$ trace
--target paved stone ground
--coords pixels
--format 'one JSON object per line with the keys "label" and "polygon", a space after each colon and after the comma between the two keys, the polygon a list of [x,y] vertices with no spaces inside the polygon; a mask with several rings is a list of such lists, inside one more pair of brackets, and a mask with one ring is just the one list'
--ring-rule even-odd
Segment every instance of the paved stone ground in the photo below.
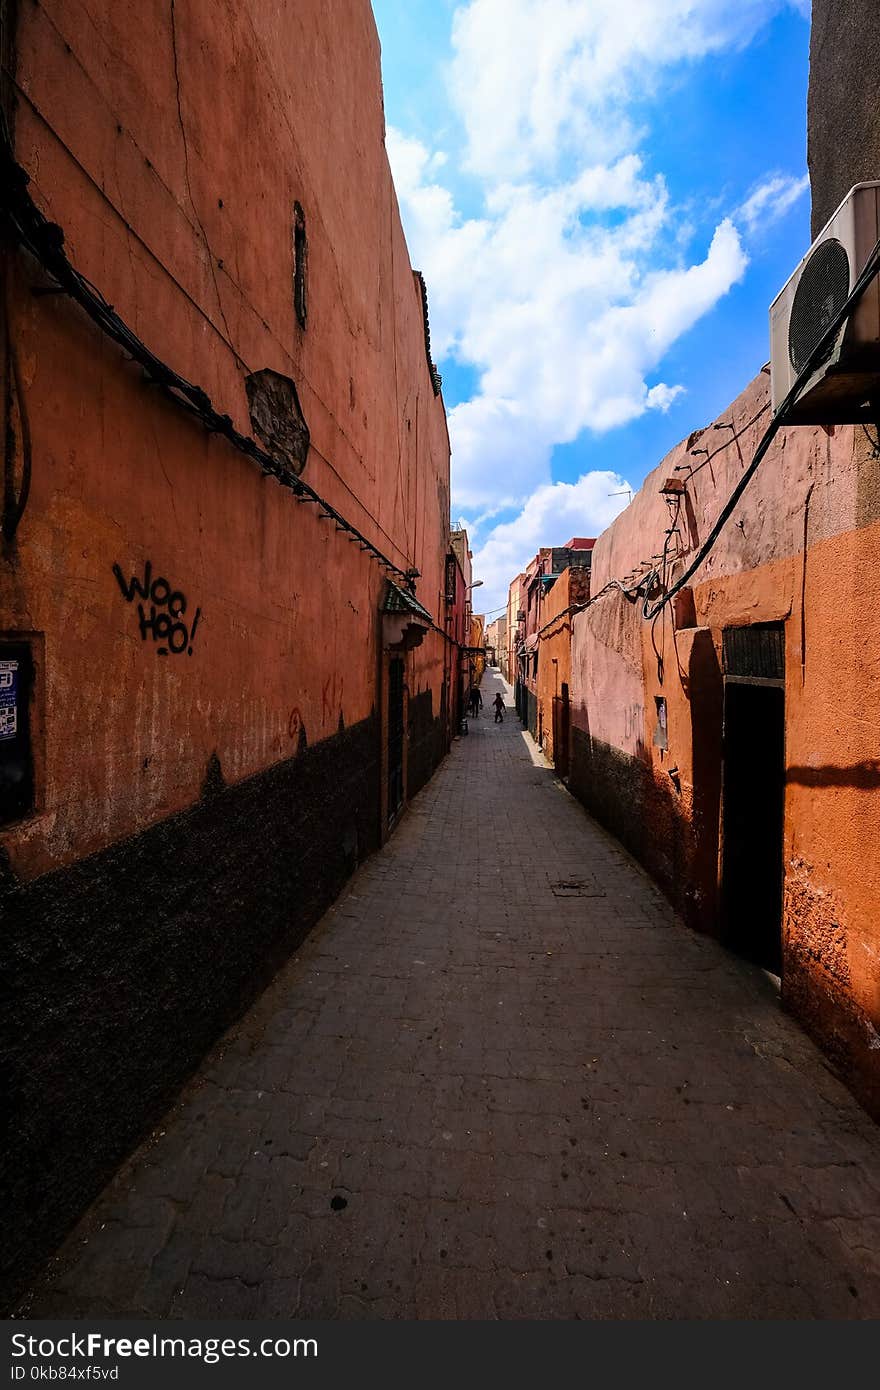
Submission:
{"label": "paved stone ground", "polygon": [[[513,711],[497,728],[486,710],[413,806],[387,847],[360,870],[349,889],[241,1024],[222,1041],[156,1134],[139,1150],[88,1214],[23,1310],[34,1316],[429,1318],[848,1318],[880,1315],[880,1134],[827,1069],[819,1054],[779,1008],[767,978],[681,926],[641,870],[572,800],[523,734]],[[499,679],[488,675],[486,705]]]}

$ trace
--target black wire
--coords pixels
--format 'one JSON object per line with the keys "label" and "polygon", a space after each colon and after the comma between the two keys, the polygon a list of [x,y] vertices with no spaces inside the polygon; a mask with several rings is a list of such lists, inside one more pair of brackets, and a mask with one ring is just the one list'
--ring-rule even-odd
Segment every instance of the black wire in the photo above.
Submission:
{"label": "black wire", "polygon": [[652,619],[650,631],[651,641],[656,661],[658,686],[662,686],[664,681],[665,661],[662,652],[658,649],[656,637],[656,625],[660,617],[659,613]]}
{"label": "black wire", "polygon": [[868,428],[864,423],[861,427],[868,442],[871,446],[871,457],[875,459],[880,458],[880,427],[873,438]]}
{"label": "black wire", "polygon": [[23,388],[18,357],[10,333],[7,342],[12,385],[18,408],[22,455],[22,468],[21,483],[18,494],[9,510],[4,512],[2,527],[2,532],[5,540],[11,541],[15,535],[24,514],[30,493],[32,473],[32,449],[30,428],[25,395]]}
{"label": "black wire", "polygon": [[690,564],[676,582],[652,608],[646,598],[643,614],[647,621],[657,615],[687,583],[714,547],[717,539],[763,459],[805,384],[828,351],[841,325],[861,298],[880,269],[880,240],[875,245],[846,301],[834,317],[775,414],[758,445],[751,461],[727,500],[709,534]]}
{"label": "black wire", "polygon": [[[660,585],[665,588],[666,582],[668,559],[668,551],[672,535],[677,533],[677,524],[681,506],[681,495],[677,496],[674,515],[670,516],[671,524],[666,533],[662,553],[660,571]],[[661,616],[659,610],[651,622],[651,641],[657,664],[657,679],[660,686],[664,684],[665,666],[665,658],[662,651],[658,649],[656,634],[656,626]],[[646,594],[646,605],[648,599]]]}
{"label": "black wire", "polygon": [[35,205],[28,191],[29,176],[15,159],[6,119],[0,125],[0,200],[19,242],[26,248],[63,291],[81,307],[103,333],[124,349],[144,370],[147,380],[182,408],[199,419],[209,432],[221,435],[300,500],[317,504],[325,516],[359,542],[387,571],[405,581],[408,573],[388,558],[364,534],[284,464],[260,447],[254,439],[236,430],[230,416],[216,411],[206,390],[180,376],[141,341],[113,309],[101,292],[76,270],[65,254],[63,229],[47,220]]}
{"label": "black wire", "polygon": [[[641,595],[643,587],[649,580],[653,581],[656,577],[656,570],[645,575],[634,585],[627,586],[616,579],[611,580],[595,595],[584,601],[570,605],[552,618],[536,633],[539,639],[554,625],[570,615],[574,615],[584,611],[589,608],[608,593],[614,591],[619,591],[631,602]],[[652,583],[648,583],[648,588],[653,587]]]}
{"label": "black wire", "polygon": [[696,465],[691,465],[688,480],[705,467],[717,456],[725,451],[734,443],[765,414],[770,407],[770,401],[767,401],[750,420],[745,423],[739,430],[731,434],[727,440],[716,449],[708,453],[707,457]]}

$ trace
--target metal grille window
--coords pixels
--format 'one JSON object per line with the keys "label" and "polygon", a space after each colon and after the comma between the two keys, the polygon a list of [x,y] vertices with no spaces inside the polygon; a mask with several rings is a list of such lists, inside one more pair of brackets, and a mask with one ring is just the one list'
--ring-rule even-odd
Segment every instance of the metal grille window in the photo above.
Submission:
{"label": "metal grille window", "polygon": [[307,322],[307,269],[308,253],[306,233],[305,214],[301,205],[297,200],[294,204],[294,222],[293,231],[294,253],[294,274],[293,293],[295,314],[301,328],[305,330]]}
{"label": "metal grille window", "polygon": [[404,662],[399,659],[392,659],[389,664],[388,709],[388,819],[390,823],[402,806],[404,789],[403,765],[404,759]]}
{"label": "metal grille window", "polygon": [[723,632],[723,673],[727,679],[780,683],[784,683],[784,626],[780,623],[746,625],[727,629]]}
{"label": "metal grille window", "polygon": [[445,600],[447,604],[452,604],[455,602],[456,590],[456,572],[457,564],[454,554],[449,554],[446,558],[445,581]]}

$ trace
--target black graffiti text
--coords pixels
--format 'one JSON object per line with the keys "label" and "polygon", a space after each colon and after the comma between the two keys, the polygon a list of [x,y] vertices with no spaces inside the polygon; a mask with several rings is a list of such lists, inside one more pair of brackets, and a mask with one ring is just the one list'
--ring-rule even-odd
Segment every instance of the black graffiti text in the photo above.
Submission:
{"label": "black graffiti text", "polygon": [[195,609],[191,622],[184,621],[188,608],[187,598],[181,590],[172,588],[170,582],[161,575],[153,579],[152,561],[145,561],[142,579],[134,574],[127,582],[119,565],[115,563],[112,568],[124,599],[130,604],[137,598],[138,627],[142,641],[152,640],[159,656],[187,654],[192,655],[193,643],[201,614],[200,607]]}

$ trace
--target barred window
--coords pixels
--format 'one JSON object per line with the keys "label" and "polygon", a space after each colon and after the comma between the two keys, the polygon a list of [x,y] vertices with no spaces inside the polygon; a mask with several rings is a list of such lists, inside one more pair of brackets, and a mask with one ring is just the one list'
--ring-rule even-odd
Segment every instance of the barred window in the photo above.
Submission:
{"label": "barred window", "polygon": [[301,205],[298,201],[294,203],[293,242],[294,260],[293,283],[293,295],[296,318],[301,328],[305,330],[307,322],[307,272],[308,250],[306,233],[305,214]]}

